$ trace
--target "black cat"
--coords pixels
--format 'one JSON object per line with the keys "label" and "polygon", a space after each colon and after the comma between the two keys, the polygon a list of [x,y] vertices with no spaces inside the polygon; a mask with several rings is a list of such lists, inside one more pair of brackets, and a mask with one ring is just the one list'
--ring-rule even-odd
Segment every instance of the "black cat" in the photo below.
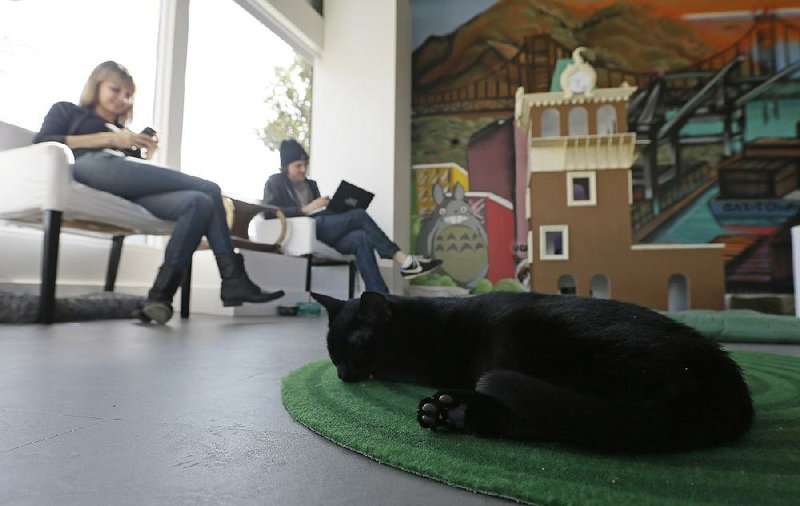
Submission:
{"label": "black cat", "polygon": [[754,414],[749,390],[736,363],[714,343],[688,327],[648,309],[619,301],[528,293],[494,293],[466,298],[409,298],[366,292],[358,299],[343,301],[319,294],[311,294],[329,313],[328,351],[340,379],[349,383],[373,378],[381,380],[413,383],[443,389],[419,403],[417,419],[422,427],[517,439],[558,441],[599,450],[630,452],[676,451],[729,443],[739,439],[750,428]]}

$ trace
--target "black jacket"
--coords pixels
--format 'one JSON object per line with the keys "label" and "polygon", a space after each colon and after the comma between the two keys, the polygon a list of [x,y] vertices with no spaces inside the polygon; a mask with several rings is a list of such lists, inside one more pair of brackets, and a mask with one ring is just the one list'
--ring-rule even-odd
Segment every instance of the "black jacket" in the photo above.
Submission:
{"label": "black jacket", "polygon": [[[300,216],[304,215],[301,209],[301,204],[292,184],[284,172],[272,175],[268,179],[264,188],[264,196],[263,200],[267,204],[280,207],[287,217]],[[315,181],[310,179],[305,179],[308,183],[313,199],[319,198],[320,194],[318,187]],[[263,214],[267,218],[274,218],[267,211]]]}
{"label": "black jacket", "polygon": [[[81,135],[103,132],[108,132],[107,121],[94,114],[91,110],[68,102],[58,102],[52,106],[45,118],[41,128],[34,138],[34,143],[52,141],[64,143],[66,136]],[[80,148],[72,151],[76,158],[87,152],[97,151],[102,148]],[[118,129],[124,127],[117,124]]]}

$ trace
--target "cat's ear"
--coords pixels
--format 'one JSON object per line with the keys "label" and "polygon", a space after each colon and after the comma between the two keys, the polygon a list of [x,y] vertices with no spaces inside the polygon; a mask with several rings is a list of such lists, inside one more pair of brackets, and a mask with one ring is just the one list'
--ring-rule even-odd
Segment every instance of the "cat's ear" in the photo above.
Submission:
{"label": "cat's ear", "polygon": [[369,322],[380,322],[387,321],[391,315],[391,310],[389,307],[388,302],[383,294],[376,292],[370,292],[368,291],[361,294],[359,314],[362,320]]}
{"label": "cat's ear", "polygon": [[329,322],[333,322],[344,305],[344,301],[318,293],[310,292],[311,297],[321,304],[327,310],[329,318]]}

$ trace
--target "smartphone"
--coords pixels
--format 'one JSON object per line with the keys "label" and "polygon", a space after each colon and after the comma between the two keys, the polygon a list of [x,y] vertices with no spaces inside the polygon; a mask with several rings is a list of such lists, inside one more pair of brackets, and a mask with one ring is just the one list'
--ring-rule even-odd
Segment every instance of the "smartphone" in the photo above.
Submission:
{"label": "smartphone", "polygon": [[150,127],[145,127],[141,132],[141,134],[147,135],[152,137],[153,136],[157,135],[157,133],[154,129]]}

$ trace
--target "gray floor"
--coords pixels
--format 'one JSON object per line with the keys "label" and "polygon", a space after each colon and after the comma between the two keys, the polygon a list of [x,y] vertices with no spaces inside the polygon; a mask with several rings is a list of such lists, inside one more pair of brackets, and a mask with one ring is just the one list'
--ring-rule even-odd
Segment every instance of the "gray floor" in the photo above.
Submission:
{"label": "gray floor", "polygon": [[292,420],[280,402],[280,377],[305,363],[327,357],[324,342],[326,318],[234,318],[194,316],[187,322],[176,321],[160,328],[119,321],[52,325],[0,326],[0,504],[265,504],[300,505],[509,504],[502,500],[479,496],[385,466],[330,443]]}
{"label": "gray floor", "polygon": [[[332,444],[294,422],[281,406],[279,378],[300,365],[327,357],[324,345],[325,319],[281,318],[233,318],[194,316],[187,322],[176,321],[165,327],[142,326],[126,321],[50,325],[0,326],[0,504],[265,504],[302,505],[509,504],[502,500],[476,495],[390,468]],[[739,345],[734,348],[800,355],[800,347]]]}

